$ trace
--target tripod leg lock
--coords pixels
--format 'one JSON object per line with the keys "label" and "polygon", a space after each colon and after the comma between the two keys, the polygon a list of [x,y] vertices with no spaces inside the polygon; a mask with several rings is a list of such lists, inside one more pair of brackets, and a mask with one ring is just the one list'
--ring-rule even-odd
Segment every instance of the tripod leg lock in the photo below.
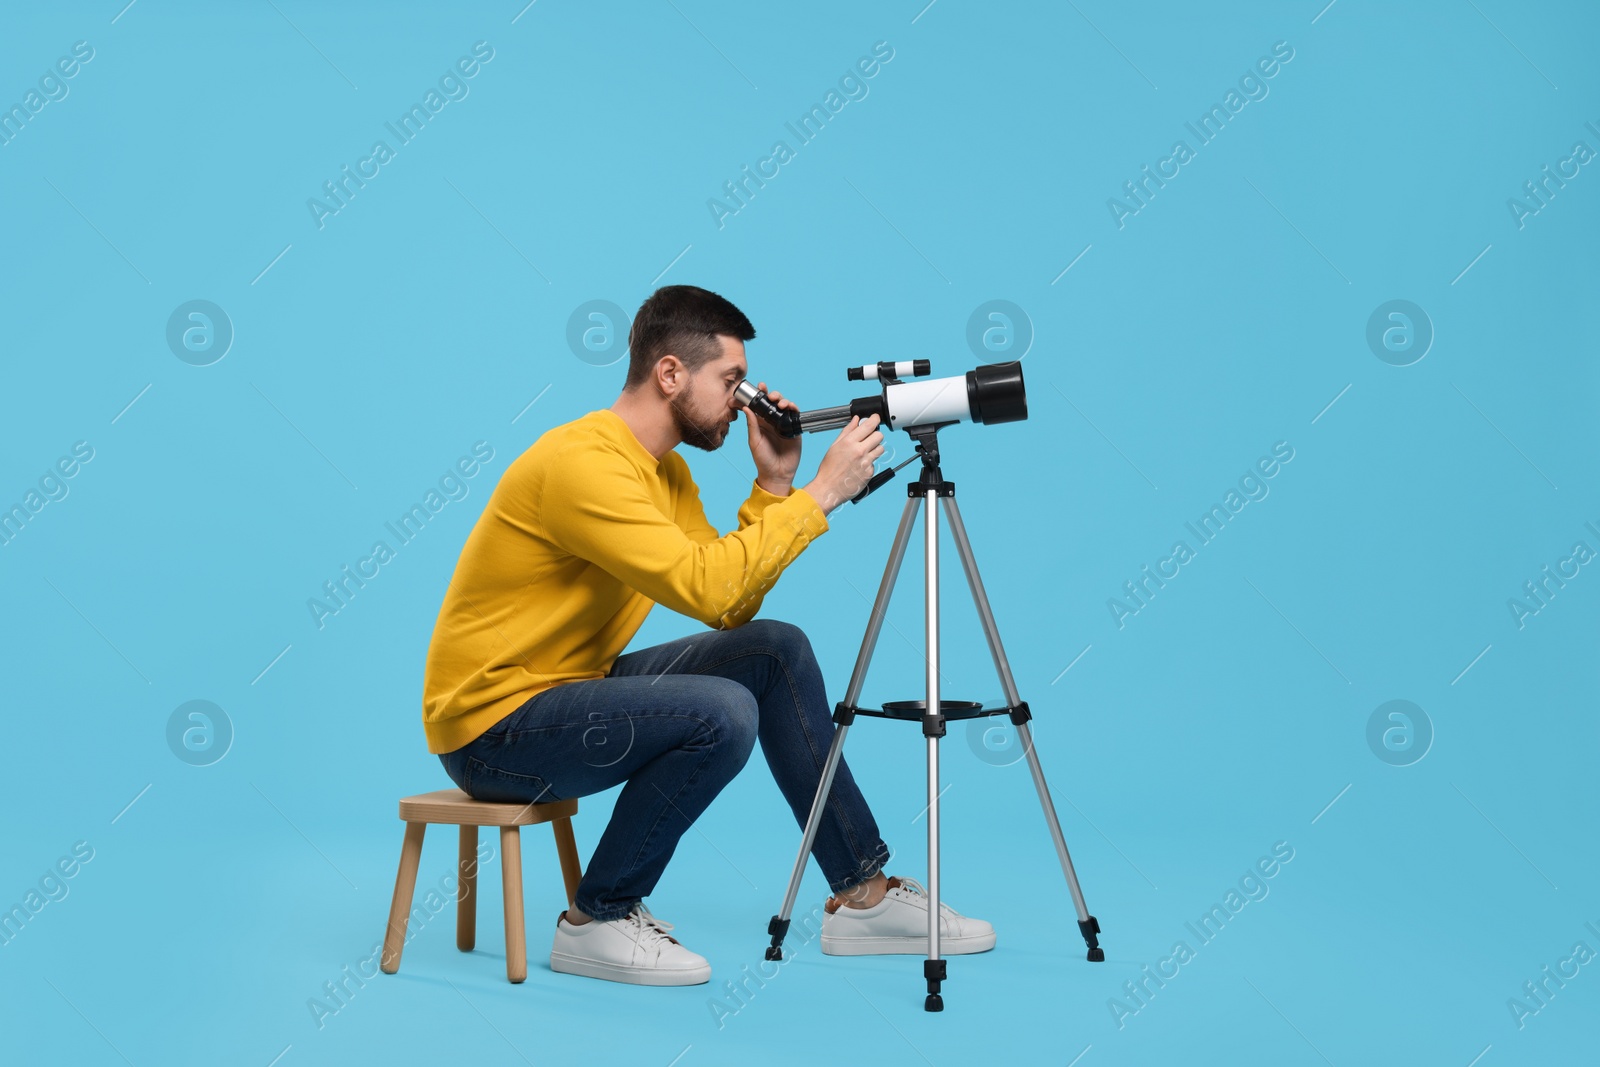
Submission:
{"label": "tripod leg lock", "polygon": [[925,1010],[932,1012],[943,1010],[943,1002],[940,990],[942,981],[946,980],[946,960],[942,958],[924,960],[924,973],[928,991],[925,1003]]}
{"label": "tripod leg lock", "polygon": [[841,702],[836,704],[832,717],[833,722],[840,725],[851,725],[856,715],[856,709]]}
{"label": "tripod leg lock", "polygon": [[1030,721],[1032,717],[1027,701],[1020,701],[1016,708],[1012,709],[1009,713],[1009,718],[1013,725],[1021,725]]}
{"label": "tripod leg lock", "polygon": [[1103,962],[1105,958],[1103,949],[1099,946],[1097,936],[1100,931],[1098,920],[1092,915],[1086,920],[1080,921],[1078,925],[1088,947],[1087,959],[1092,962]]}
{"label": "tripod leg lock", "polygon": [[765,953],[765,959],[771,961],[779,961],[783,960],[782,949],[782,943],[787,934],[791,922],[775,915],[769,921],[768,932],[771,937],[771,943]]}

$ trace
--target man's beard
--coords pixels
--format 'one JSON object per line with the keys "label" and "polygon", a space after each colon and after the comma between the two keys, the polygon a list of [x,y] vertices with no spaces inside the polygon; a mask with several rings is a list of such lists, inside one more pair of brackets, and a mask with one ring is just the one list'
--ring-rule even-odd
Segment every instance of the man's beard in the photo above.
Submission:
{"label": "man's beard", "polygon": [[682,405],[674,403],[670,405],[676,430],[684,443],[709,452],[717,449],[724,443],[727,428],[721,420],[704,425],[694,422],[687,411],[694,402],[693,387],[683,399]]}

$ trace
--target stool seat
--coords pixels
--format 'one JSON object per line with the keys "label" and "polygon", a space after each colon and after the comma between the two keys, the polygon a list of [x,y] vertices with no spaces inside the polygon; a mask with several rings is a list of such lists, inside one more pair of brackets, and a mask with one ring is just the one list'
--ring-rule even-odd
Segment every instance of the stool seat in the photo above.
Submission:
{"label": "stool seat", "polygon": [[526,943],[524,921],[520,826],[550,823],[561,868],[568,907],[572,907],[582,872],[570,820],[578,811],[577,799],[523,804],[477,801],[459,789],[446,789],[401,798],[397,811],[406,828],[380,963],[381,971],[392,975],[398,971],[407,932],[425,832],[429,823],[459,826],[457,920],[457,947],[470,952],[475,946],[479,826],[498,827],[500,844],[508,979],[517,984],[526,978]]}
{"label": "stool seat", "polygon": [[497,826],[518,826],[538,824],[558,818],[569,818],[577,813],[577,799],[528,804],[477,801],[457,788],[452,788],[402,798],[399,803],[399,816],[402,821],[452,825]]}

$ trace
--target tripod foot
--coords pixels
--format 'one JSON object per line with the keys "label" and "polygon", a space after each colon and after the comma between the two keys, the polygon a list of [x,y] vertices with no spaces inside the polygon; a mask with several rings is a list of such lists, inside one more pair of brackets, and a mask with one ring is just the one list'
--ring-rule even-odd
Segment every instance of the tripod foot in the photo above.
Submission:
{"label": "tripod foot", "polygon": [[1097,936],[1100,931],[1098,921],[1093,915],[1086,920],[1078,922],[1079,927],[1088,947],[1087,960],[1091,962],[1103,962],[1105,958],[1103,949],[1099,946]]}
{"label": "tripod foot", "polygon": [[928,993],[925,1002],[925,1011],[932,1012],[938,1012],[943,1010],[943,1001],[940,991],[941,983],[946,977],[946,962],[943,958],[924,960],[924,975],[927,982]]}
{"label": "tripod foot", "polygon": [[789,929],[790,922],[775,914],[769,922],[768,931],[772,942],[765,952],[765,959],[769,961],[779,961],[783,960],[782,943]]}

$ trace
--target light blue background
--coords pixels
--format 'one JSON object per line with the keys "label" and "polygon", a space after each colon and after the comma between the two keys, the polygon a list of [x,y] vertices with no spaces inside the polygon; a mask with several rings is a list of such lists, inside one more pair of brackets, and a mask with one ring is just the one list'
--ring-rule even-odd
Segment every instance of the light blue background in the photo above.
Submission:
{"label": "light blue background", "polygon": [[[1600,963],[1590,963],[1519,1030],[1506,1003],[1581,940],[1600,952],[1600,873],[1594,851],[1599,574],[1589,565],[1519,630],[1506,602],[1600,524],[1594,409],[1600,168],[1591,163],[1519,230],[1506,201],[1600,125],[1597,17],[1584,3],[1113,5],[631,3],[232,5],[115,0],[4,14],[0,103],[19,100],[76,40],[96,54],[0,154],[6,237],[1,502],[8,507],[80,439],[95,456],[1,553],[8,751],[0,905],[19,903],[56,859],[86,840],[95,856],[0,952],[1,1046],[13,1063],[571,1063],[865,1062],[1543,1064],[1594,1057]],[[715,969],[711,986],[643,990],[551,974],[545,953],[562,894],[547,830],[525,831],[530,977],[504,981],[496,862],[486,868],[477,953],[458,954],[445,912],[320,1028],[307,1002],[381,938],[401,836],[396,797],[449,785],[419,728],[423,658],[447,578],[495,479],[542,431],[613,402],[626,363],[595,367],[567,347],[567,317],[586,300],[636,304],[663,283],[698,283],[733,298],[757,325],[751,373],[813,408],[860,396],[846,365],[927,356],[940,376],[1010,355],[969,350],[966,320],[986,300],[1012,300],[1031,319],[1027,422],[944,433],[947,460],[1108,961],[1089,965],[1025,768],[957,726],[943,745],[945,899],[998,926],[995,952],[952,959],[944,1014],[924,1014],[918,957],[833,959],[806,945],[720,1029],[707,1002],[760,958],[799,834],[758,757],[686,837],[651,903]],[[807,629],[836,700],[844,693],[911,469],[862,505],[841,509],[761,610]],[[923,746],[914,727],[863,720],[847,752],[896,854],[891,873],[925,874]],[[480,439],[496,450],[487,469],[320,631],[305,604]],[[1121,630],[1105,604],[1280,440],[1295,459]],[[481,39],[495,58],[320,231],[305,204]],[[1281,40],[1295,58],[1120,230],[1105,204]],[[720,230],[706,205],[880,40],[895,57]],[[865,691],[868,702],[920,696],[922,591],[913,553]],[[996,701],[1000,691],[951,551],[944,580],[946,696]],[[195,368],[167,349],[167,317],[193,298],[223,306],[237,334],[225,359]],[[1437,333],[1420,363],[1391,367],[1366,346],[1367,317],[1392,298],[1417,302]],[[687,453],[714,523],[727,530],[755,472],[738,428],[718,454]],[[194,698],[222,706],[237,736],[221,761],[194,768],[167,748],[167,717]],[[1422,761],[1397,768],[1367,747],[1368,716],[1394,698],[1423,707],[1436,734]],[[1280,840],[1295,856],[1208,946],[1185,930]],[[1107,1001],[1182,938],[1197,955],[1119,1030]],[[451,869],[453,837],[435,829],[424,854],[418,894]],[[585,799],[574,826],[585,857],[605,825],[611,794]],[[699,625],[658,608],[632,648],[695,632]],[[813,866],[799,911],[826,893]],[[807,440],[803,481],[828,442]]]}

